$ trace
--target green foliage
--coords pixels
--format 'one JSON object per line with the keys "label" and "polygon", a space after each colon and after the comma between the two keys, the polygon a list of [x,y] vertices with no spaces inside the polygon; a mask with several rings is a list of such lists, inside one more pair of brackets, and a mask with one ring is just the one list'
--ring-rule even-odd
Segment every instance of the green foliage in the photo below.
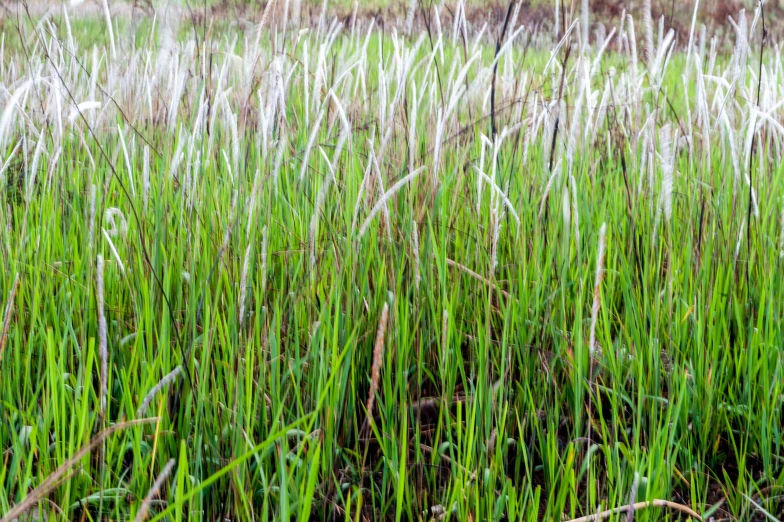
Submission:
{"label": "green foliage", "polygon": [[[548,71],[550,35],[522,33],[508,58],[499,59],[495,118],[500,142],[494,157],[489,118],[493,47],[477,43],[477,58],[467,70],[468,93],[456,78],[473,51],[451,37],[444,17],[443,56],[423,37],[405,76],[402,66],[416,39],[344,28],[331,43],[325,28],[304,34],[249,31],[242,42],[229,29],[202,41],[168,48],[148,32],[115,61],[104,46],[92,60],[92,45],[106,43],[73,29],[73,54],[47,34],[26,27],[36,52],[2,62],[8,99],[33,75],[39,75],[11,118],[0,164],[12,158],[2,177],[0,298],[9,310],[9,327],[0,358],[0,513],[7,513],[64,464],[71,470],[35,507],[56,520],[132,520],[166,462],[176,461],[149,507],[150,520],[323,520],[431,520],[561,520],[627,504],[634,483],[637,501],[666,499],[718,518],[750,519],[763,509],[780,518],[781,504],[769,499],[784,487],[782,322],[784,285],[779,239],[782,195],[781,137],[770,122],[754,128],[751,178],[760,213],[750,210],[748,184],[733,174],[731,142],[746,133],[757,79],[743,76],[734,92],[713,81],[706,107],[710,133],[702,130],[695,93],[682,91],[682,73],[694,91],[699,69],[677,52],[658,78],[622,52],[608,51],[584,93],[579,85],[597,50],[560,52]],[[113,432],[89,457],[68,461],[103,429],[138,416],[159,419]],[[107,317],[107,411],[101,413],[99,305]],[[672,218],[665,212],[667,169],[664,144],[673,135]],[[781,89],[770,87],[772,119],[781,121]],[[726,128],[713,97],[733,96]],[[103,304],[97,299],[97,255],[105,259]],[[647,509],[636,520],[674,519],[679,513]],[[379,202],[415,166],[424,171]],[[373,373],[379,374],[372,413],[366,409]],[[732,60],[718,61],[716,76],[732,74]],[[75,112],[75,103],[98,100],[102,107]],[[454,95],[456,104],[440,130],[438,120]],[[607,224],[603,257],[598,257],[600,225]],[[568,76],[560,107],[558,95],[561,74]],[[344,144],[342,110],[352,129]],[[765,52],[768,71],[780,57]],[[377,204],[382,208],[359,234]]]}

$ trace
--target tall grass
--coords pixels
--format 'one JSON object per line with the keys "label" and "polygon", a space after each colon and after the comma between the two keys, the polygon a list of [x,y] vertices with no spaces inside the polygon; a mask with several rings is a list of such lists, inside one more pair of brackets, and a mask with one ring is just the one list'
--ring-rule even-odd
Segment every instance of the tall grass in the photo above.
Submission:
{"label": "tall grass", "polygon": [[[761,8],[734,16],[734,48],[711,36],[696,16],[688,38],[655,27],[647,0],[638,31],[630,12],[600,40],[593,38],[588,2],[534,28],[520,25],[516,8],[504,42],[495,43],[500,29],[466,19],[464,4],[406,4],[400,26],[378,24],[358,10],[351,22],[331,18],[326,2],[313,29],[295,0],[261,12],[251,28],[180,23],[176,12],[157,18],[140,39],[109,28],[95,46],[56,12],[43,21],[20,18],[19,45],[6,46],[0,88],[0,234],[2,238],[0,370],[0,512],[7,521],[34,509],[56,520],[323,520],[555,520],[620,515],[640,521],[700,515],[724,520],[781,519],[784,482],[783,239],[784,77],[779,43],[760,40],[765,17]],[[105,2],[97,30],[121,23]]]}

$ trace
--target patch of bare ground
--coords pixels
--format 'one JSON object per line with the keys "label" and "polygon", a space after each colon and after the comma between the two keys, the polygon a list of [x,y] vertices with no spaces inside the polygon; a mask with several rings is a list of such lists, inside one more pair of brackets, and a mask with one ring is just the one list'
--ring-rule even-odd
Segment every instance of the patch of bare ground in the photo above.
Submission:
{"label": "patch of bare ground", "polygon": [[[176,10],[183,19],[189,19],[201,26],[206,14],[207,20],[230,21],[244,25],[257,23],[267,7],[267,2],[256,4],[247,2],[223,1],[207,5],[197,2],[154,2],[150,0],[121,1],[110,2],[112,16],[124,17],[152,15],[159,12]],[[374,18],[376,25],[383,28],[402,27],[405,21],[408,1],[389,2],[382,7],[373,3],[357,2],[356,11],[346,2],[328,6],[328,17],[334,17],[349,25],[354,15],[362,19]],[[729,18],[737,19],[741,10],[751,11],[756,2],[749,0],[701,0],[697,19],[699,24],[705,24],[708,34],[724,34],[729,26]],[[623,14],[631,14],[637,21],[642,19],[642,0],[592,0],[590,4],[590,22],[594,32],[602,25],[608,30],[619,23]],[[486,24],[491,30],[486,32],[486,39],[494,42],[496,29],[502,25],[510,3],[500,0],[490,0],[486,2],[469,2],[465,9],[469,31],[479,31]],[[690,29],[695,1],[669,0],[652,0],[652,12],[654,20],[664,19],[665,28],[672,27],[684,40]],[[551,29],[555,17],[553,7],[537,1],[522,0],[518,20],[528,28]],[[29,2],[0,0],[0,12],[7,16],[28,11],[34,18],[59,9],[61,2],[36,0]],[[416,30],[425,29],[425,15],[436,5],[443,6],[440,10],[441,25],[447,27],[451,26],[456,0],[447,0],[442,3],[425,0],[418,0],[414,21]],[[317,27],[322,15],[322,3],[303,2],[299,22],[300,27]],[[103,17],[102,4],[96,0],[86,0],[68,12],[74,17]],[[772,21],[784,19],[784,0],[770,0],[766,5],[766,14]],[[579,16],[579,3],[563,0],[561,20]],[[285,2],[276,1],[270,13],[273,19],[282,19]],[[780,24],[769,24],[773,33]]]}

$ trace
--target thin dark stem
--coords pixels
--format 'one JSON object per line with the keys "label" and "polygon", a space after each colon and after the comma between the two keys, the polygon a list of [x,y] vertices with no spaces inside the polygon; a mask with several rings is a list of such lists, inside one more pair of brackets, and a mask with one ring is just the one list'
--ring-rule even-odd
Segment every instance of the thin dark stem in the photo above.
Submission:
{"label": "thin dark stem", "polygon": [[[750,276],[749,271],[749,267],[751,255],[751,233],[752,223],[751,219],[753,199],[753,164],[757,138],[756,131],[753,135],[749,159],[749,187],[748,196],[746,240],[747,251],[746,278],[747,288],[748,288]],[[760,0],[759,6],[761,15],[762,25],[762,37],[760,43],[760,56],[759,61],[758,86],[756,104],[757,109],[759,109],[761,90],[761,78],[765,44],[767,39],[767,30],[764,11],[764,0]]]}
{"label": "thin dark stem", "polygon": [[498,64],[497,58],[507,30],[509,19],[511,15],[514,4],[514,0],[512,0],[509,5],[502,30],[496,42],[496,46],[494,56],[494,62],[492,79],[491,94],[491,140],[495,138],[496,133],[495,116],[495,99],[496,87],[495,89]]}
{"label": "thin dark stem", "polygon": [[[423,1],[424,0],[419,0],[420,9],[421,9],[429,40],[431,49],[432,52],[435,49],[430,26],[430,19],[428,15],[429,10],[432,8],[432,3],[426,12]],[[442,110],[445,110],[445,99],[438,60],[434,56],[433,58],[435,63],[436,75],[441,96],[441,100]]]}
{"label": "thin dark stem", "polygon": [[[162,281],[156,272],[147,249],[142,223],[133,201],[131,194],[122,179],[117,172],[115,167],[82,111],[78,107],[78,103],[63,78],[59,70],[49,54],[40,34],[36,30],[36,36],[41,40],[44,56],[49,62],[71,101],[76,107],[77,112],[97,146],[101,156],[108,164],[112,177],[118,184],[123,194],[129,202],[130,209],[137,226],[141,249],[145,261],[164,300],[173,328],[177,344],[182,353],[183,346],[180,333],[170,301],[165,291]],[[25,2],[24,8],[28,18],[32,22],[32,17]],[[186,376],[190,382],[190,375]]]}
{"label": "thin dark stem", "polygon": [[[161,152],[136,128],[115,99],[103,88],[98,81],[94,81],[95,86],[101,91],[102,95],[109,99],[116,108],[126,123],[137,136],[160,158],[162,158]],[[70,49],[65,46],[58,40],[60,47],[73,58],[74,62],[86,73],[88,77],[92,82],[92,77],[87,69],[75,53]],[[56,37],[44,24],[43,29],[52,37]]]}

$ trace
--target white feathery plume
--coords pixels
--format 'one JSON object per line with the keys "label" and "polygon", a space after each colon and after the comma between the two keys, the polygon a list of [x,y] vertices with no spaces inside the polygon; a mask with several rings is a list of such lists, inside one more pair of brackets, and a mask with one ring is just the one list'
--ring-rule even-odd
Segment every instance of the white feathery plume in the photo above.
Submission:
{"label": "white feathery plume", "polygon": [[108,386],[108,372],[107,323],[104,310],[104,261],[100,253],[97,257],[96,284],[97,290],[96,292],[98,317],[99,351],[100,367],[100,401],[101,413],[105,415],[106,411],[107,394]]}
{"label": "white feathery plume", "polygon": [[[693,128],[692,115],[690,102],[688,98],[689,97],[685,97],[686,113],[687,131],[688,135],[689,157],[693,154],[693,139],[694,135]],[[684,89],[684,92],[688,92],[687,87],[687,82],[686,75],[684,72],[681,77]]]}
{"label": "white feathery plume", "polygon": [[[67,41],[68,45],[68,49],[74,52],[75,50],[71,26],[68,14],[67,6],[63,2],[62,8],[63,16],[66,28]],[[0,63],[2,60],[2,55],[0,52]]]}
{"label": "white feathery plume", "polygon": [[283,18],[282,31],[284,35],[288,32],[287,31],[289,16],[290,0],[285,0],[284,5]]}
{"label": "white feathery plume", "polygon": [[716,37],[711,38],[711,43],[709,55],[708,70],[708,75],[712,75],[715,65],[717,56],[718,48],[718,41]]}
{"label": "white feathery plume", "polygon": [[257,169],[254,178],[253,185],[250,197],[248,213],[248,218],[246,228],[246,235],[250,235],[255,210],[263,182],[260,170]]}
{"label": "white feathery plume", "polygon": [[439,172],[439,168],[441,149],[441,144],[443,137],[447,116],[443,112],[443,110],[439,108],[436,118],[437,122],[433,159],[432,174],[433,188],[437,187],[440,181]]}
{"label": "white feathery plume", "polygon": [[6,182],[5,180],[4,173],[9,166],[17,150],[22,144],[22,140],[19,140],[9,155],[6,161],[0,169],[0,186],[4,186]]}
{"label": "white feathery plume", "polygon": [[[449,332],[448,328],[449,324],[449,314],[448,309],[444,308],[442,316],[442,332],[441,339],[442,361],[445,361],[448,351],[448,337]],[[433,513],[433,508],[431,508],[431,513]]]}
{"label": "white feathery plume", "polygon": [[184,69],[179,75],[175,69],[174,83],[172,90],[171,98],[170,100],[168,117],[169,115],[168,127],[170,132],[174,131],[178,122],[178,110],[184,90],[185,86],[187,70]]}
{"label": "white feathery plume", "polygon": [[662,172],[662,188],[660,204],[667,222],[671,220],[672,212],[673,176],[674,167],[673,156],[675,147],[672,140],[672,134],[670,125],[668,124],[662,127],[659,132],[660,137],[659,150],[659,155]]}
{"label": "white feathery plume", "polygon": [[223,113],[231,133],[232,169],[233,174],[235,177],[239,175],[240,151],[240,144],[241,144],[239,136],[236,116],[229,106],[228,97],[224,95],[223,102]]}
{"label": "white feathery plume", "polygon": [[697,17],[699,5],[699,0],[695,0],[692,20],[690,28],[689,37],[687,47],[687,57],[685,67],[686,71],[689,71],[689,64],[691,57],[693,42],[695,26],[696,26]]}
{"label": "white feathery plume", "polygon": [[89,246],[92,250],[94,243],[94,235],[96,212],[96,194],[97,190],[95,184],[92,183],[90,193],[89,218],[89,230],[88,234],[89,240]]}
{"label": "white feathery plume", "polygon": [[569,176],[572,193],[572,203],[573,205],[572,220],[574,227],[574,232],[575,244],[579,247],[580,236],[579,225],[579,215],[577,194],[575,178],[571,175]]}
{"label": "white feathery plume", "polygon": [[287,134],[285,130],[282,130],[278,137],[276,147],[276,151],[272,178],[276,196],[278,193],[278,184],[280,171],[283,163],[283,157],[287,144]]}
{"label": "white feathery plume", "polygon": [[119,236],[124,236],[127,234],[128,226],[127,221],[122,211],[116,207],[109,207],[104,212],[103,220],[109,225],[107,232],[111,237]]}
{"label": "white feathery plume", "polygon": [[[512,49],[517,37],[525,31],[525,26],[521,26],[507,37],[504,43],[499,50],[494,59],[488,66],[491,70],[501,59],[507,55],[510,49]],[[462,68],[467,71],[474,59],[479,57],[477,53],[475,52],[467,63]],[[453,84],[458,87],[462,82],[462,77],[465,73],[461,73],[460,83]]]}
{"label": "white feathery plume", "polygon": [[330,160],[326,153],[321,146],[318,146],[319,152],[322,158],[326,164],[329,174],[331,182],[337,183],[334,169]]}
{"label": "white feathery plume", "polygon": [[338,137],[338,141],[335,147],[331,160],[328,160],[328,166],[333,178],[333,182],[338,183],[335,174],[338,168],[338,162],[345,146],[346,142],[350,142],[352,129],[343,110],[342,106],[337,100],[334,94],[331,90],[330,92],[337,104],[338,112],[340,116],[342,124],[341,130]]}
{"label": "white feathery plume", "polygon": [[632,70],[633,78],[636,84],[636,79],[638,59],[636,43],[636,39],[634,26],[634,22],[631,14],[627,15],[628,24],[629,40],[631,56],[632,66]]}
{"label": "white feathery plume", "polygon": [[589,0],[582,0],[581,18],[583,43],[583,49],[587,49],[589,45]]}
{"label": "white feathery plume", "polygon": [[109,8],[107,0],[102,0],[102,5],[106,22],[110,45],[111,53],[111,57],[113,61],[117,59],[117,54],[114,35],[113,26],[111,18],[111,14]]}
{"label": "white feathery plume", "polygon": [[780,217],[780,229],[779,248],[780,252],[779,257],[784,259],[784,196],[782,196],[782,207]]}
{"label": "white feathery plume", "polygon": [[484,34],[487,30],[488,26],[487,22],[485,22],[480,30],[476,34],[474,37],[474,40],[471,47],[471,52],[472,54],[476,53],[483,38]]}
{"label": "white feathery plume", "polygon": [[596,117],[593,124],[589,130],[591,138],[595,138],[597,134],[601,129],[607,115],[610,96],[611,84],[609,78],[605,83],[605,87],[603,90],[603,94],[598,106],[596,106]]}
{"label": "white feathery plume", "polygon": [[105,229],[102,229],[102,233],[107,241],[109,245],[112,255],[117,263],[121,273],[125,278],[126,274],[124,265],[121,260],[114,244],[111,237]]}
{"label": "white feathery plume", "polygon": [[663,79],[666,66],[672,51],[672,47],[671,45],[675,37],[675,33],[671,28],[661,42],[653,64],[651,67],[651,73],[657,83],[660,83]]}
{"label": "white feathery plume", "polygon": [[[523,2],[517,1],[515,0],[515,8],[512,15],[510,22],[509,29],[513,31],[516,26],[519,15]],[[464,25],[466,20],[465,11],[465,3],[463,2],[462,19]]]}
{"label": "white feathery plume", "polygon": [[571,210],[569,193],[569,189],[567,185],[563,183],[562,192],[562,212],[564,232],[568,235],[570,233],[571,219]]}
{"label": "white feathery plume", "polygon": [[327,17],[327,10],[328,0],[323,0],[322,6],[321,13],[319,17],[317,39],[323,32]]}
{"label": "white feathery plume", "polygon": [[737,151],[735,134],[728,117],[726,111],[723,111],[721,119],[723,125],[724,133],[726,136],[730,151],[730,156],[733,173],[733,195],[736,192],[740,181],[740,166]]}
{"label": "white feathery plume", "polygon": [[605,38],[594,59],[592,67],[591,66],[590,77],[593,78],[596,74],[600,67],[603,54],[614,36],[616,32],[616,28],[614,26],[609,35]]}
{"label": "white feathery plume", "polygon": [[0,150],[4,148],[5,144],[5,135],[8,128],[9,128],[14,110],[17,108],[24,114],[24,103],[19,103],[24,96],[26,101],[26,93],[32,84],[32,80],[27,80],[13,92],[14,93],[8,101],[6,106],[0,119]]}
{"label": "white feathery plume", "polygon": [[587,65],[581,57],[576,67],[582,78],[580,82],[579,92],[573,109],[571,127],[569,131],[566,157],[567,161],[567,168],[569,172],[573,168],[575,152],[579,144],[577,143],[582,125],[582,108],[585,100],[586,92],[589,89],[587,75]]}
{"label": "white feathery plume", "polygon": [[377,99],[379,128],[385,130],[386,128],[386,120],[387,116],[386,112],[388,103],[387,84],[386,76],[381,59],[378,65],[378,91],[376,99]]}
{"label": "white feathery plume", "polygon": [[[745,164],[749,164],[749,158],[753,152],[752,148],[754,135],[756,131],[758,116],[760,112],[756,110],[752,110],[750,116],[746,134],[744,148]],[[759,218],[759,213],[755,191],[751,186],[751,182],[748,172],[745,176],[745,180],[747,185],[751,191],[752,202],[754,217]]]}
{"label": "white feathery plume", "polygon": [[601,300],[601,283],[603,278],[606,234],[606,223],[603,223],[599,231],[599,237],[597,249],[596,266],[595,281],[593,293],[593,299],[590,331],[589,340],[589,348],[591,356],[595,355],[597,350],[596,329]]}
{"label": "white feathery plume", "polygon": [[[607,34],[607,29],[604,23],[598,21],[594,30],[593,31],[593,38],[595,42],[600,44],[606,40]],[[622,52],[622,49],[619,44],[619,51]],[[623,17],[620,19],[623,20]]]}
{"label": "white feathery plume", "polygon": [[[779,133],[780,137],[784,137],[784,127],[776,119],[772,117],[770,112],[765,112],[761,111],[756,108],[752,107],[751,112],[755,113],[759,117],[767,122]],[[784,104],[784,101],[778,103],[780,105]],[[765,71],[763,67],[763,73]],[[765,105],[762,102],[761,105]]]}
{"label": "white feathery plume", "polygon": [[300,183],[303,180],[308,167],[308,161],[311,150],[318,136],[319,128],[325,113],[323,106],[319,112],[317,119],[310,132],[310,136],[303,156],[299,179]]}
{"label": "white feathery plume", "polygon": [[413,27],[413,23],[415,15],[417,4],[417,0],[409,0],[408,2],[407,13],[405,23],[405,28],[406,34],[410,36]]}
{"label": "white feathery plume", "polygon": [[738,263],[737,262],[739,255],[746,224],[746,219],[744,216],[739,232],[735,250],[734,255],[734,263]]}
{"label": "white feathery plume", "polygon": [[[381,209],[385,207],[388,200],[398,191],[404,186],[411,181],[420,173],[425,170],[425,166],[421,166],[400,180],[387,190],[374,206],[370,213],[362,225],[359,232],[358,239],[362,237],[375,216],[376,216]],[[390,228],[388,224],[386,228]]]}
{"label": "white feathery plume", "polygon": [[[477,198],[476,207],[477,215],[481,215],[481,207],[482,197],[483,181],[481,176],[477,176]],[[480,155],[479,170],[484,172],[485,153],[485,149],[486,145],[489,140],[483,133],[482,138],[480,145]]]}
{"label": "white feathery plume", "polygon": [[653,22],[651,10],[651,0],[643,0],[643,26],[645,39],[644,42],[644,59],[650,68],[655,52],[653,30]]}
{"label": "white feathery plume", "polygon": [[462,0],[458,0],[454,12],[452,30],[452,40],[453,46],[457,44],[458,33],[460,24],[463,5]]}
{"label": "white feathery plume", "polygon": [[541,218],[544,212],[549,195],[556,178],[560,175],[561,171],[561,160],[559,159],[556,163],[549,178],[544,190],[538,214],[538,218],[542,219]]}
{"label": "white feathery plume", "polygon": [[293,24],[299,27],[301,20],[301,0],[292,0],[292,20]]}
{"label": "white feathery plume", "polygon": [[752,204],[752,214],[755,219],[759,219],[759,210],[756,193],[755,189],[751,185],[751,181],[748,175],[745,175],[745,179],[747,187],[750,187]]}
{"label": "white feathery plume", "polygon": [[77,105],[71,113],[68,118],[69,123],[73,124],[78,117],[80,113],[84,113],[88,111],[101,108],[102,104],[98,101],[85,101]]}
{"label": "white feathery plume", "polygon": [[135,188],[133,180],[133,172],[131,162],[123,132],[121,126],[117,125],[120,141],[125,162],[129,181],[129,186],[131,195],[134,199],[136,197]]}
{"label": "white feathery plume", "polygon": [[703,137],[702,142],[704,154],[706,158],[710,158],[710,119],[705,84],[700,61],[697,56],[695,57],[696,79],[696,94],[695,98],[697,121],[701,124]]}
{"label": "white feathery plume", "polygon": [[331,183],[331,176],[325,176],[320,189],[317,195],[312,216],[310,221],[309,230],[309,253],[311,277],[315,280],[316,252],[316,247],[319,219],[322,205],[326,197],[327,191]]}
{"label": "white feathery plume", "polygon": [[356,0],[354,2],[353,9],[350,26],[350,33],[353,40],[353,37],[355,33],[357,17],[358,9],[358,1]]}
{"label": "white feathery plume", "polygon": [[362,201],[366,185],[368,182],[371,175],[372,163],[372,158],[368,158],[368,162],[358,193],[353,214],[352,223],[351,229],[352,235],[356,227],[356,224]]}
{"label": "white feathery plume", "polygon": [[91,70],[91,78],[89,94],[89,99],[94,101],[96,97],[95,93],[99,80],[100,68],[100,64],[98,50],[98,46],[93,46],[92,51],[91,59],[92,63]]}
{"label": "white feathery plume", "polygon": [[494,274],[498,263],[498,243],[500,236],[501,219],[497,207],[493,207],[491,210],[491,224],[493,233],[491,247],[491,273]]}
{"label": "white feathery plume", "polygon": [[258,27],[257,38],[257,48],[258,46],[258,42],[260,42],[262,34],[271,10],[272,5],[276,3],[275,1],[269,1],[265,7],[264,11],[262,12],[262,16]]}
{"label": "white feathery plume", "polygon": [[761,17],[761,10],[763,6],[766,2],[766,0],[760,0],[757,2],[757,6],[754,12],[754,18],[753,16],[751,27],[749,31],[747,31],[747,39],[746,37],[748,51],[751,52],[751,47],[750,47],[748,35],[751,34],[751,35],[755,34],[756,27]]}
{"label": "white feathery plume", "polygon": [[151,185],[150,180],[150,151],[149,146],[145,145],[143,149],[143,207],[146,209],[148,205],[150,189]]}
{"label": "white feathery plume", "polygon": [[579,20],[575,20],[566,31],[562,38],[555,47],[551,50],[549,59],[545,66],[542,74],[543,76],[547,74],[549,70],[551,65],[557,61],[555,59],[568,37],[577,25],[578,21]]}
{"label": "white feathery plume", "polygon": [[497,185],[495,181],[480,170],[474,165],[473,166],[474,169],[496,193],[501,199],[501,200],[508,209],[510,213],[516,222],[519,227],[520,224],[520,219],[511,202],[501,188]]}
{"label": "white feathery plume", "polygon": [[250,263],[252,255],[252,250],[253,242],[250,240],[247,246],[244,257],[243,268],[240,285],[240,297],[239,318],[240,328],[242,328],[244,324],[246,302],[247,296]]}
{"label": "white feathery plume", "polygon": [[413,171],[414,167],[416,152],[416,130],[418,106],[416,83],[412,83],[412,89],[411,112],[409,116],[410,123],[409,128],[408,142],[409,148],[408,152],[409,156],[409,171]]}
{"label": "white feathery plume", "polygon": [[[647,134],[648,140],[646,151],[646,158],[648,162],[647,168],[648,174],[648,189],[650,194],[654,193],[655,154],[656,146],[656,135],[655,128]],[[653,209],[654,203],[653,198],[650,198],[651,209]],[[652,111],[651,116],[656,112],[657,111]]]}
{"label": "white feathery plume", "polygon": [[42,131],[37,141],[33,159],[29,169],[26,181],[25,201],[29,204],[32,199],[33,192],[37,175],[38,165],[40,161],[40,158],[43,152],[45,139],[44,132]]}
{"label": "white feathery plume", "polygon": [[[413,246],[414,254],[415,276],[415,282],[416,288],[418,291],[421,280],[420,263],[420,255],[419,236],[417,224],[415,220],[412,220],[413,228]],[[782,251],[784,254],[784,206],[782,212],[782,234],[781,245]]]}
{"label": "white feathery plume", "polygon": [[746,60],[748,52],[748,27],[744,9],[740,9],[738,22],[736,25],[730,16],[730,21],[736,32],[736,41],[732,58],[734,65],[735,75],[733,83],[742,82],[745,72]]}
{"label": "white feathery plume", "polygon": [[175,382],[182,372],[183,368],[180,364],[161,379],[145,396],[136,413],[136,418],[142,418],[146,413],[149,407],[157,394],[162,390]]}
{"label": "white feathery plume", "polygon": [[263,294],[266,288],[267,275],[268,261],[268,239],[267,228],[265,225],[262,231],[261,267],[262,279],[261,289]]}
{"label": "white feathery plume", "polygon": [[382,174],[380,168],[374,148],[373,139],[373,135],[368,142],[369,144],[371,164],[375,175],[376,187],[379,193],[379,199],[382,203],[381,210],[383,211],[382,218],[382,222],[386,227],[387,236],[391,241],[390,219],[388,206],[384,198],[385,194],[385,191]]}
{"label": "white feathery plume", "polygon": [[61,142],[63,137],[62,106],[60,86],[60,81],[55,81],[51,86],[51,95],[54,99],[54,103],[50,106],[57,123],[56,128],[57,143]]}
{"label": "white feathery plume", "polygon": [[707,36],[707,29],[704,23],[700,25],[699,45],[698,52],[701,61],[704,61],[705,55]]}
{"label": "white feathery plume", "polygon": [[[440,18],[440,10],[438,4],[433,4],[433,15],[432,19],[434,31],[436,33],[438,42],[441,43],[442,41],[442,28]],[[444,61],[443,46],[439,46],[440,56],[440,60],[442,64]]]}
{"label": "white feathery plume", "polygon": [[171,458],[161,471],[145,497],[134,519],[134,522],[143,522],[146,518],[150,506],[154,498],[159,492],[165,481],[171,473],[177,460]]}
{"label": "white feathery plume", "polygon": [[183,149],[184,145],[187,140],[183,137],[184,131],[181,126],[178,136],[177,141],[177,146],[173,155],[171,161],[169,169],[169,179],[176,179],[178,172],[180,164],[184,156]]}

